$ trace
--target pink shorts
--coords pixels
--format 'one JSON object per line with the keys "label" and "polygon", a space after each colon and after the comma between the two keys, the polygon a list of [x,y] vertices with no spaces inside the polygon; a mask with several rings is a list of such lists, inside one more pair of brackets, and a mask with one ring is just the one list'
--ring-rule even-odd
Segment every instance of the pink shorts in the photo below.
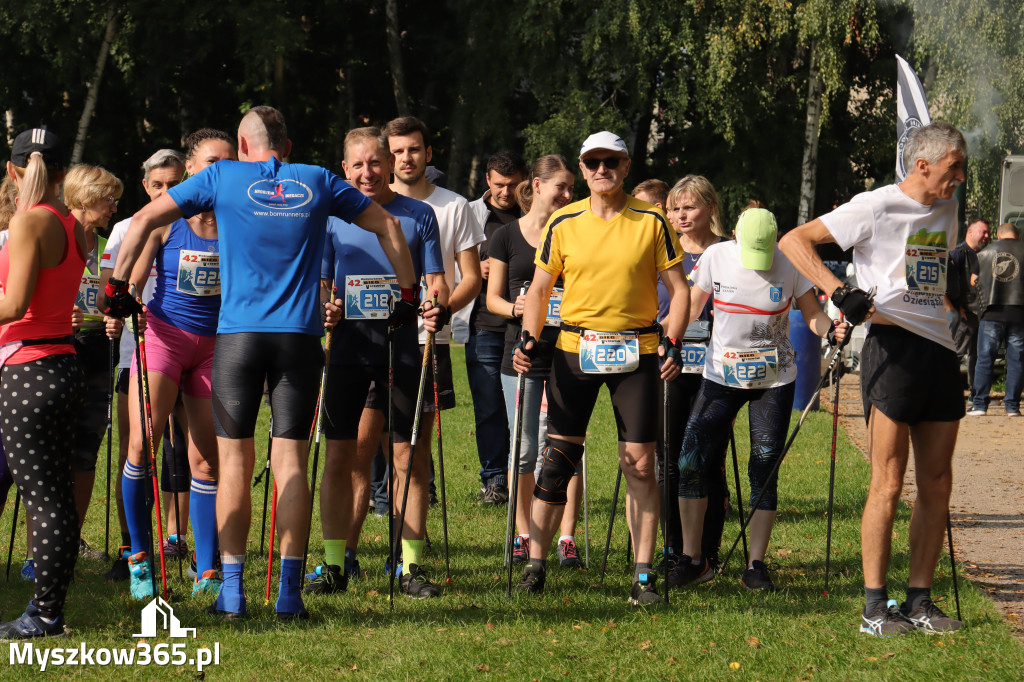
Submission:
{"label": "pink shorts", "polygon": [[[161,374],[180,385],[184,394],[199,398],[209,399],[211,395],[211,379],[214,349],[216,336],[202,336],[182,330],[149,314],[147,318],[147,327],[145,333],[145,346],[147,371]],[[133,355],[131,367],[131,376],[137,376],[137,360]]]}

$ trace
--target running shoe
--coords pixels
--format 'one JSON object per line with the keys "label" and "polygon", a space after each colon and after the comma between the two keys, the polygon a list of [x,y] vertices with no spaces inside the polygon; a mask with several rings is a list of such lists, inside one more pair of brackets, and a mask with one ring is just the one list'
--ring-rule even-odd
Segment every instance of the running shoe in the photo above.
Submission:
{"label": "running shoe", "polygon": [[883,637],[897,636],[907,634],[915,629],[915,625],[901,613],[896,600],[889,599],[885,607],[880,605],[870,614],[862,614],[862,622],[860,626],[860,633],[874,636]]}
{"label": "running shoe", "polygon": [[105,561],[109,558],[106,553],[92,548],[83,538],[80,538],[79,545],[79,557],[82,558],[92,560]]}
{"label": "running shoe", "polygon": [[164,544],[164,553],[165,559],[171,559],[184,558],[189,556],[189,548],[184,538],[175,534],[166,538]]}
{"label": "running shoe", "polygon": [[919,601],[917,608],[910,612],[905,602],[899,609],[901,615],[908,620],[919,630],[929,635],[938,634],[947,634],[957,631],[963,626],[963,622],[948,616],[929,598],[925,597]]}
{"label": "running shoe", "polygon": [[979,408],[972,408],[966,411],[966,416],[986,416],[987,410]]}
{"label": "running shoe", "polygon": [[379,518],[386,517],[389,515],[389,506],[386,504],[378,502],[374,508],[374,515]]}
{"label": "running shoe", "polygon": [[132,598],[139,601],[152,599],[154,595],[153,588],[153,563],[146,552],[140,552],[129,557],[130,587],[130,594]]}
{"label": "running shoe", "polygon": [[691,559],[688,555],[682,554],[673,568],[669,571],[666,582],[669,587],[685,587],[705,583],[714,579],[714,571],[706,558],[702,558],[699,564],[693,564]]}
{"label": "running shoe", "polygon": [[[187,575],[190,579],[195,580],[199,577],[198,573],[196,555],[194,549],[191,553],[190,565],[186,572]],[[214,570],[219,573],[220,573],[222,569],[221,558],[219,553],[215,554],[214,566]]]}
{"label": "running shoe", "polygon": [[485,505],[502,506],[508,502],[509,494],[507,486],[499,484],[489,484],[482,489],[480,497],[481,501]]}
{"label": "running shoe", "polygon": [[23,581],[34,582],[35,578],[35,565],[33,559],[24,559],[20,575]]}
{"label": "running shoe", "polygon": [[578,568],[582,567],[582,563],[579,557],[578,549],[574,539],[570,539],[564,540],[560,540],[558,544],[557,550],[560,566],[568,568]]}
{"label": "running shoe", "polygon": [[426,599],[440,596],[440,589],[430,581],[426,576],[422,568],[416,564],[410,564],[410,573],[402,575],[400,579],[400,588],[402,592],[411,597],[418,599]]}
{"label": "running shoe", "polygon": [[[403,561],[401,552],[400,550],[396,558],[397,558],[397,565],[395,569],[395,577],[401,577],[403,570]],[[391,560],[389,556],[385,561],[385,570],[384,572],[385,576],[390,576],[391,564]]]}
{"label": "running shoe", "polygon": [[204,572],[202,580],[196,579],[193,584],[192,593],[192,598],[202,595],[216,597],[219,593],[222,582],[217,572],[211,569]]}
{"label": "running shoe", "polygon": [[59,637],[65,635],[64,621],[63,616],[58,616],[53,623],[49,623],[40,616],[38,610],[34,605],[30,604],[18,619],[0,624],[0,641],[31,639],[43,637]]}
{"label": "running shoe", "polygon": [[529,537],[517,536],[513,541],[512,559],[513,563],[523,563],[528,561],[529,557]]}
{"label": "running shoe", "polygon": [[131,555],[131,546],[121,546],[118,550],[118,557],[114,562],[110,570],[104,576],[104,580],[108,582],[119,582],[128,580],[130,576],[129,572],[128,559]]}
{"label": "running shoe", "polygon": [[303,587],[303,593],[310,594],[332,594],[346,591],[348,583],[348,574],[342,573],[341,568],[335,565],[319,565],[314,572],[314,577]]}
{"label": "running shoe", "polygon": [[546,579],[546,570],[542,567],[533,568],[528,564],[524,571],[520,581],[514,588],[517,592],[522,592],[530,594],[539,594],[543,592]]}
{"label": "running shoe", "polygon": [[752,567],[745,570],[741,578],[741,582],[748,590],[755,591],[775,591],[776,587],[769,576],[767,566],[761,561],[756,560],[752,562]]}
{"label": "running shoe", "polygon": [[1006,412],[1006,416],[1009,417],[1020,417],[1022,413],[1018,410],[1007,410]]}
{"label": "running shoe", "polygon": [[628,601],[631,605],[644,606],[654,606],[664,604],[665,600],[658,592],[656,586],[656,573],[652,572],[641,572],[637,580],[633,583]]}

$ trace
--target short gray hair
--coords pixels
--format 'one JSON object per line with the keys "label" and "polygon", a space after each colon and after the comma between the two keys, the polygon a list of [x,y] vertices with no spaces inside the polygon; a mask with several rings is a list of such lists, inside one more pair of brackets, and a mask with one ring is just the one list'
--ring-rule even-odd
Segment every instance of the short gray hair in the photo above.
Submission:
{"label": "short gray hair", "polygon": [[928,125],[913,129],[909,135],[904,150],[904,166],[909,169],[913,167],[918,158],[922,158],[930,164],[936,164],[945,156],[952,151],[957,151],[966,158],[967,152],[967,147],[965,139],[958,129],[950,124],[943,121],[936,121]]}
{"label": "short gray hair", "polygon": [[148,181],[151,171],[157,168],[165,168],[179,166],[184,172],[185,166],[185,158],[180,152],[170,149],[160,149],[143,162],[142,167],[144,179]]}

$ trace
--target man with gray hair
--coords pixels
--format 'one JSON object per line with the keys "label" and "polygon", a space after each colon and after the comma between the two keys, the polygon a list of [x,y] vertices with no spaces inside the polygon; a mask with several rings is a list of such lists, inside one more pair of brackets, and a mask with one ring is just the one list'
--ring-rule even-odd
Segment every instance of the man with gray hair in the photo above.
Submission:
{"label": "man with gray hair", "polygon": [[416,320],[415,274],[400,221],[336,175],[321,167],[282,162],[292,152],[283,115],[271,106],[252,107],[238,125],[238,161],[219,161],[191,178],[136,213],[106,289],[105,313],[122,317],[139,310],[127,290],[127,280],[150,232],[178,218],[215,210],[221,259],[221,304],[212,376],[212,400],[219,455],[216,511],[224,582],[211,612],[231,619],[246,616],[243,572],[251,515],[250,487],[255,457],[254,433],[265,381],[269,384],[273,424],[272,465],[280,493],[277,510],[282,560],[277,615],[282,622],[308,617],[299,589],[310,510],[310,491],[306,477],[309,434],[315,418],[319,382],[325,358],[320,341],[323,329],[319,299],[320,271],[328,216],[336,216],[374,234],[396,274],[402,293],[388,322],[397,327]]}
{"label": "man with gray hair", "polygon": [[1008,222],[999,226],[996,240],[978,253],[981,312],[977,348],[978,357],[972,393],[973,397],[972,408],[967,414],[971,416],[985,416],[988,407],[995,359],[1000,345],[1006,343],[1006,378],[1003,405],[1008,417],[1018,417],[1021,391],[1024,384],[1024,276],[1021,271],[1024,261],[1024,246],[1021,242],[1018,227]]}
{"label": "man with gray hair", "polygon": [[[957,234],[957,201],[952,197],[956,187],[963,182],[966,144],[960,132],[946,122],[935,122],[911,132],[905,148],[905,158],[912,161],[906,180],[855,196],[850,202],[789,232],[778,244],[790,261],[837,305],[852,325],[870,320],[861,358],[862,399],[868,426],[872,475],[861,528],[866,603],[859,632],[877,636],[901,635],[916,629],[932,634],[954,632],[963,623],[945,615],[931,600],[930,591],[942,547],[952,481],[951,460],[964,407],[957,358],[945,316],[947,259]],[[886,586],[894,517],[900,500],[911,438],[913,442],[918,491],[909,531],[911,553],[909,581],[904,604],[889,599]],[[863,289],[878,291],[873,298],[863,290],[845,285],[831,273],[815,250],[815,245],[832,242],[852,251],[857,281]]]}

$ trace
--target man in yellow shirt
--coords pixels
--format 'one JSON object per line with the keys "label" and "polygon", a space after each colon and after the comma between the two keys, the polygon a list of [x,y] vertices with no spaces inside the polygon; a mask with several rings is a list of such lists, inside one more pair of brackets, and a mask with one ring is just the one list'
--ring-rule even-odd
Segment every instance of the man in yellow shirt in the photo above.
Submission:
{"label": "man in yellow shirt", "polygon": [[[626,145],[618,135],[605,131],[589,136],[581,148],[580,167],[591,196],[554,212],[546,226],[535,258],[536,272],[527,296],[523,322],[525,337],[517,346],[513,362],[518,373],[526,372],[545,319],[549,295],[558,277],[564,280],[561,333],[557,341],[548,388],[548,441],[534,495],[539,502],[531,507],[530,558],[517,589],[531,593],[541,593],[545,584],[547,555],[566,500],[566,488],[582,456],[587,425],[601,386],[608,385],[618,428],[620,466],[627,481],[627,507],[636,563],[629,602],[650,606],[664,601],[657,591],[652,563],[659,515],[659,496],[655,475],[656,404],[657,382],[678,376],[678,347],[688,314],[688,287],[680,264],[684,254],[662,211],[625,193],[622,186],[631,165]],[[660,274],[672,298],[663,341],[659,346],[657,279]],[[659,371],[659,354],[667,356]]]}

